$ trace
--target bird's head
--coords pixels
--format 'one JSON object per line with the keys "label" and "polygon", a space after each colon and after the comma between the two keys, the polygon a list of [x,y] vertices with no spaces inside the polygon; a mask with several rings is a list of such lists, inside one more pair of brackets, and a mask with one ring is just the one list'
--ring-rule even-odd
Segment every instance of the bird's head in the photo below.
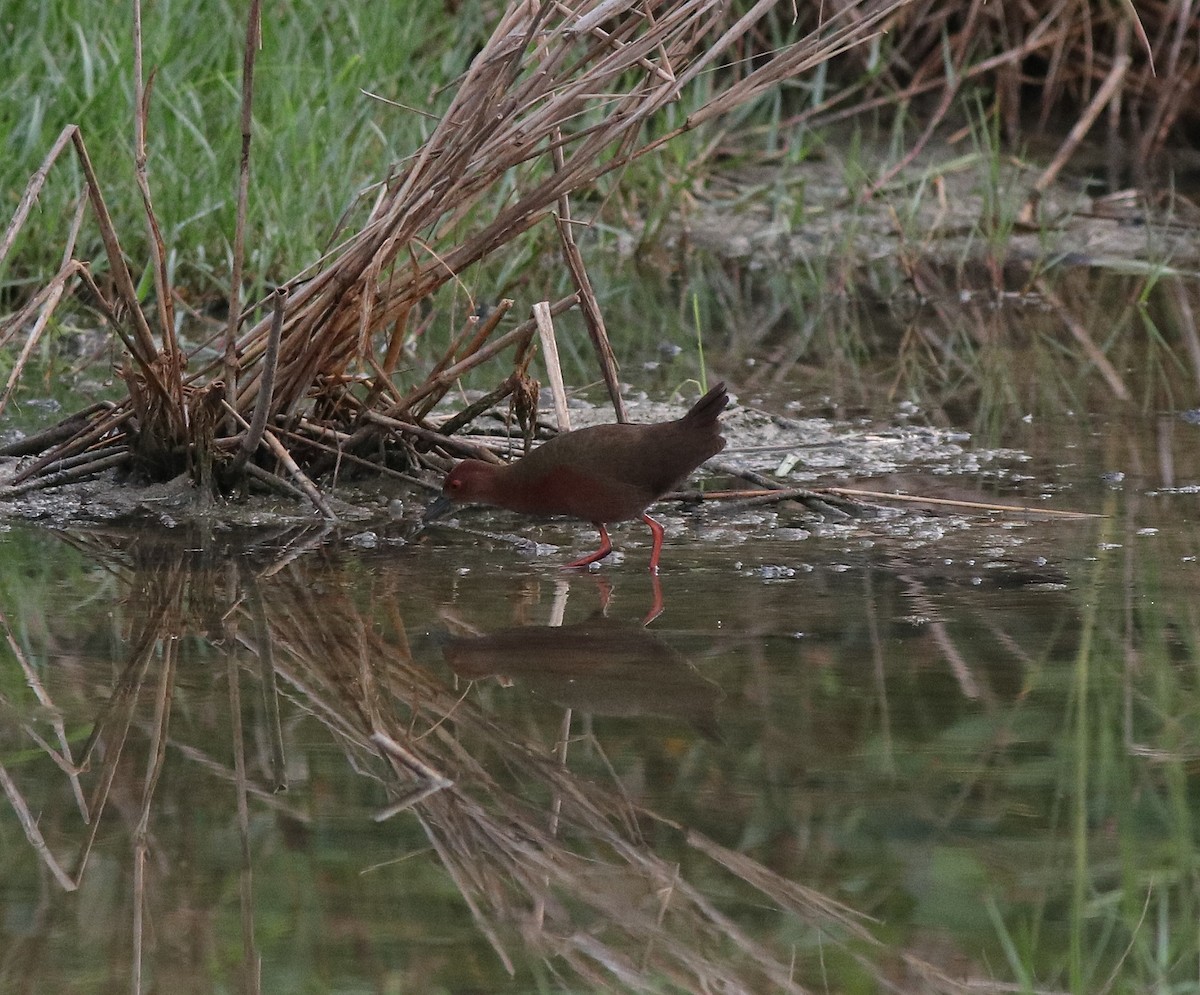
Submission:
{"label": "bird's head", "polygon": [[473,502],[486,504],[492,501],[497,473],[497,467],[479,460],[468,459],[460,463],[446,476],[440,497],[427,508],[423,519],[428,522],[446,513],[453,505]]}

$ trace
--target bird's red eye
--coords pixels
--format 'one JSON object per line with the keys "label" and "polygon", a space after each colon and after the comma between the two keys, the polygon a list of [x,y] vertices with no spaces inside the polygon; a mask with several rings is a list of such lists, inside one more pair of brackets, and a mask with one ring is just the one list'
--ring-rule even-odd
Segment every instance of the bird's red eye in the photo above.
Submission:
{"label": "bird's red eye", "polygon": [[461,490],[463,486],[463,480],[455,478],[447,481],[447,486],[450,490],[455,491]]}

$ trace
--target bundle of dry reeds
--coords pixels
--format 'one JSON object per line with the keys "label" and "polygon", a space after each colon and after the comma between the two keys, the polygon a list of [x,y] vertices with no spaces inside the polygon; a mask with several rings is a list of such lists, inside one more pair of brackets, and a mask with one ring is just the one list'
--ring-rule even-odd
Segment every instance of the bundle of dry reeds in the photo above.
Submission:
{"label": "bundle of dry reeds", "polygon": [[[984,86],[1010,138],[1074,121],[1031,190],[1026,217],[1099,120],[1107,130],[1109,188],[1145,178],[1158,150],[1199,120],[1200,12],[1189,0],[1172,0],[1135,9],[1131,1],[1057,0],[1049,5],[923,0],[840,0],[802,7],[762,0],[737,16],[715,0],[514,0],[465,75],[427,143],[376,185],[362,225],[313,267],[281,286],[272,299],[244,309],[239,294],[245,231],[238,220],[227,334],[201,347],[224,357],[192,368],[175,338],[172,288],[145,172],[146,90],[137,64],[137,173],[155,251],[157,335],[143,312],[78,128],[66,129],[31,182],[0,245],[0,262],[11,247],[57,154],[72,146],[79,158],[111,271],[112,294],[102,292],[72,248],[83,214],[77,217],[60,272],[0,329],[0,344],[27,329],[26,343],[0,402],[1,410],[50,315],[71,285],[80,283],[123,341],[128,398],[117,404],[95,406],[3,451],[33,457],[0,492],[9,495],[121,467],[158,480],[185,473],[205,487],[229,488],[247,478],[303,495],[332,516],[313,478],[336,465],[438,464],[438,453],[494,458],[488,449],[452,436],[488,406],[513,394],[517,415],[529,420],[534,321],[499,332],[513,304],[508,301],[454,329],[433,304],[440,289],[538,224],[555,223],[577,292],[553,304],[552,314],[580,305],[618,416],[623,419],[612,350],[574,238],[569,197],[684,131],[716,118],[781,82],[825,64],[842,81],[827,100],[800,112],[792,122],[828,120],[911,103],[925,127],[908,152],[865,188],[868,194],[882,190],[925,146],[974,82]],[[429,413],[461,375],[505,353],[512,371],[488,397],[439,423]],[[711,98],[671,133],[654,136],[643,126],[704,73],[714,80]],[[243,148],[239,219],[244,218],[258,7],[253,2],[247,31],[242,114]],[[399,372],[404,350],[433,326],[449,346],[416,377]],[[501,209],[485,218],[480,205],[501,202]]]}
{"label": "bundle of dry reeds", "polygon": [[[425,145],[379,184],[365,223],[316,267],[281,286],[271,301],[243,312],[234,289],[223,360],[190,371],[176,340],[165,256],[143,171],[139,172],[157,259],[159,343],[142,311],[95,178],[85,167],[93,207],[101,225],[118,299],[109,302],[85,273],[81,274],[121,335],[130,360],[123,371],[129,397],[119,404],[94,407],[6,451],[36,456],[4,489],[7,493],[57,484],[119,465],[159,480],[186,473],[203,486],[230,486],[248,476],[305,493],[327,516],[332,514],[311,478],[335,463],[379,451],[381,441],[416,466],[430,449],[493,458],[488,451],[449,437],[481,409],[472,405],[438,428],[426,416],[460,375],[507,350],[512,350],[512,373],[488,399],[492,404],[526,384],[534,330],[532,320],[494,336],[512,304],[505,300],[485,319],[470,318],[426,375],[416,384],[398,384],[397,367],[421,307],[444,285],[538,224],[555,222],[578,292],[552,305],[552,314],[581,303],[605,379],[621,416],[614,361],[572,232],[568,196],[665,143],[672,135],[712,120],[783,80],[817,66],[879,30],[907,0],[853,0],[787,45],[756,60],[753,68],[720,73],[731,52],[776,5],[762,0],[736,19],[717,1],[521,0],[509,5]],[[703,73],[719,79],[711,98],[670,135],[651,137],[644,125]],[[83,268],[73,260],[56,279],[57,294],[37,296],[17,319],[45,319],[67,281]],[[252,10],[246,50],[243,126],[247,156],[257,12]],[[504,181],[512,186],[501,211],[481,221],[476,208]],[[77,130],[60,138],[56,151],[71,142],[86,165],[86,150]],[[138,65],[139,144],[144,149],[144,94]],[[240,252],[235,255],[235,289],[240,281]],[[237,318],[261,315],[246,328]]]}

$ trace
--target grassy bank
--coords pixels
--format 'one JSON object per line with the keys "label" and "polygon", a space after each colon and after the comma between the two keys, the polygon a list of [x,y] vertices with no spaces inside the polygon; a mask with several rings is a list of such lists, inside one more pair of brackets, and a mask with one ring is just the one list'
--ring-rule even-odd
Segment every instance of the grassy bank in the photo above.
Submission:
{"label": "grassy bank", "polygon": [[[452,16],[440,3],[361,4],[343,0],[301,0],[263,13],[263,42],[257,63],[248,223],[247,272],[251,280],[280,279],[319,257],[340,218],[362,188],[385,175],[389,165],[417,147],[447,98],[441,89],[464,69],[485,32],[478,3],[462,3]],[[147,75],[154,69],[148,132],[149,174],[156,209],[176,272],[173,283],[200,293],[227,294],[240,150],[239,112],[246,5],[218,0],[162,0],[144,5],[143,54]],[[55,0],[9,10],[1,26],[7,65],[0,87],[0,186],[6,223],[23,189],[62,129],[71,122],[80,125],[110,209],[136,270],[147,257],[134,167],[132,18],[129,5]],[[25,278],[35,283],[57,267],[82,179],[73,157],[63,156],[39,199],[38,214],[23,234],[0,281],[10,287]],[[99,238],[90,224],[78,256],[90,259],[99,254]]]}

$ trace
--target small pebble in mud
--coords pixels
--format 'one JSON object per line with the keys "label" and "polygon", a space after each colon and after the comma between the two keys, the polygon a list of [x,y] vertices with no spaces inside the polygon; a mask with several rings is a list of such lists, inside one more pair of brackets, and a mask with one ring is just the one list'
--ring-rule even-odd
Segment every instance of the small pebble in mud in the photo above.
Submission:
{"label": "small pebble in mud", "polygon": [[366,531],[352,536],[348,539],[349,544],[362,549],[373,549],[377,547],[378,543],[378,537],[376,533],[370,531]]}

